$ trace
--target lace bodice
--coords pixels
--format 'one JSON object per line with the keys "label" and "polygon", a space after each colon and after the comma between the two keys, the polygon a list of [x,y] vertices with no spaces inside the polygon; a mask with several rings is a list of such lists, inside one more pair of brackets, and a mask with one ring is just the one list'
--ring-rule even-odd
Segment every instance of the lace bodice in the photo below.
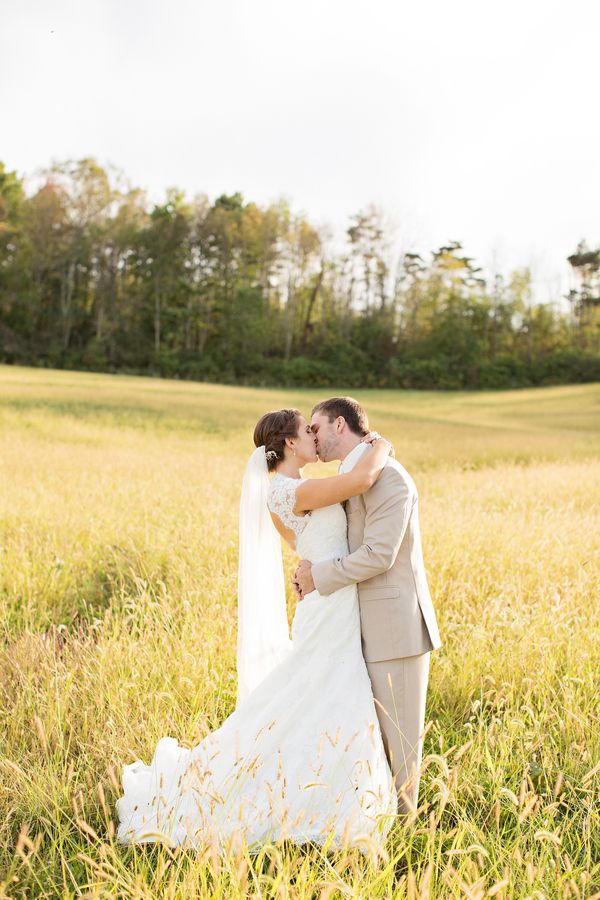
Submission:
{"label": "lace bodice", "polygon": [[294,515],[293,511],[296,501],[296,489],[303,479],[295,479],[277,473],[271,481],[267,501],[270,510],[278,516],[284,525],[296,534],[296,552],[303,558],[315,562],[326,559],[331,559],[348,554],[347,535],[347,522],[345,513],[341,504],[337,503],[327,507],[318,508],[303,516]]}
{"label": "lace bodice", "polygon": [[267,501],[270,511],[277,515],[283,524],[295,533],[298,538],[308,523],[310,514],[298,516],[292,512],[296,502],[296,489],[303,479],[296,479],[277,473],[272,479],[268,493]]}

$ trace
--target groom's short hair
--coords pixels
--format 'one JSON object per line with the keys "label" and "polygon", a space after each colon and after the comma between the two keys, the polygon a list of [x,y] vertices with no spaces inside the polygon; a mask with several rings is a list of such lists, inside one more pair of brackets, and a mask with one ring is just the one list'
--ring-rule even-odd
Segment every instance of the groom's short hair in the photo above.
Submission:
{"label": "groom's short hair", "polygon": [[327,415],[329,422],[340,416],[344,418],[351,431],[358,435],[363,436],[369,432],[369,424],[367,415],[365,410],[354,398],[346,396],[347,397],[334,397],[321,402],[314,406],[311,414],[320,413]]}

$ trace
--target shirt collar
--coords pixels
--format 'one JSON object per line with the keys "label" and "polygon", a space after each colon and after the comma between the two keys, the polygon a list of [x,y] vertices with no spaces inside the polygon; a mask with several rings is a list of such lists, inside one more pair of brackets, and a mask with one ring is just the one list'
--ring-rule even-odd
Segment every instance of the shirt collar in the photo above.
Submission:
{"label": "shirt collar", "polygon": [[345,458],[342,462],[339,469],[339,473],[342,474],[346,473],[352,470],[369,446],[366,442],[361,442],[355,446]]}

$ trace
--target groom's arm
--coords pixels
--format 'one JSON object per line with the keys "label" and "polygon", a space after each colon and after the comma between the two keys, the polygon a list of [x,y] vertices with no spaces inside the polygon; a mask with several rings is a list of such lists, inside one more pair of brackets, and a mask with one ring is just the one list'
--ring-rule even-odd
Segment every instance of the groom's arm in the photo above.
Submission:
{"label": "groom's arm", "polygon": [[406,482],[393,466],[386,466],[374,486],[363,495],[366,511],[363,542],[357,550],[344,557],[315,563],[312,567],[312,577],[316,588],[321,595],[328,595],[349,584],[362,582],[386,571],[393,565],[408,525],[411,511],[417,495],[414,488]]}

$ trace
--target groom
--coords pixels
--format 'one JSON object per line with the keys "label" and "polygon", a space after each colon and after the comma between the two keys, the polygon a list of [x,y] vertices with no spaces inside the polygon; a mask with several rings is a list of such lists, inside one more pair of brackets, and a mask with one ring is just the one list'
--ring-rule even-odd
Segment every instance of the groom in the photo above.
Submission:
{"label": "groom", "polygon": [[[398,793],[398,813],[408,813],[417,806],[430,651],[440,646],[440,639],[424,567],[418,517],[418,493],[413,479],[400,463],[391,457],[370,491],[346,501],[350,555],[313,564],[303,559],[295,572],[294,582],[300,597],[315,589],[322,595],[328,595],[348,584],[356,583],[358,588],[363,653],[370,678],[384,744]],[[370,445],[360,441],[369,430],[367,415],[357,401],[349,397],[335,397],[318,404],[313,408],[311,426],[317,441],[317,451],[321,461],[341,460],[340,473],[350,471]]]}

